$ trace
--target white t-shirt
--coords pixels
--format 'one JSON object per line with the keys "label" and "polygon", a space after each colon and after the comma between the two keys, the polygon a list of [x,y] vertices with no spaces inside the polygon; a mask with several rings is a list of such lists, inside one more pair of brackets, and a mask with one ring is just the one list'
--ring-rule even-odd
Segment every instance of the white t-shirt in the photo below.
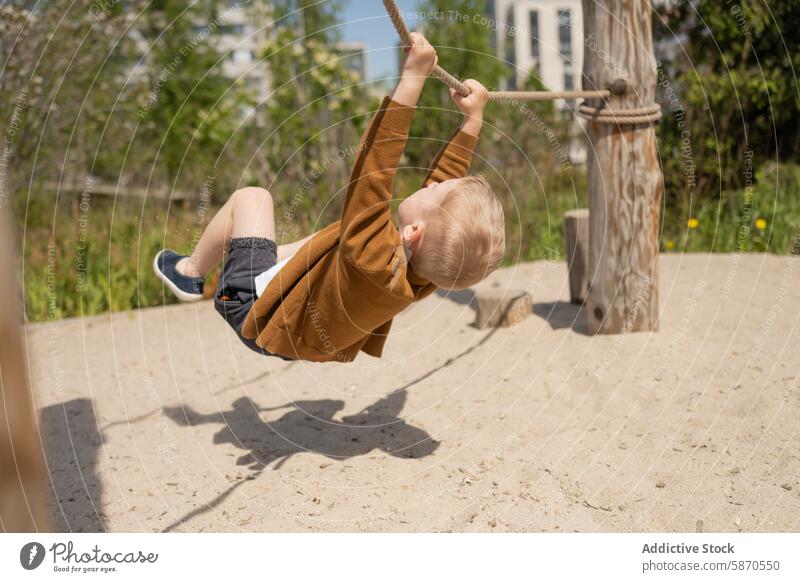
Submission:
{"label": "white t-shirt", "polygon": [[256,296],[259,298],[269,283],[277,274],[282,267],[291,259],[293,255],[291,255],[255,277]]}

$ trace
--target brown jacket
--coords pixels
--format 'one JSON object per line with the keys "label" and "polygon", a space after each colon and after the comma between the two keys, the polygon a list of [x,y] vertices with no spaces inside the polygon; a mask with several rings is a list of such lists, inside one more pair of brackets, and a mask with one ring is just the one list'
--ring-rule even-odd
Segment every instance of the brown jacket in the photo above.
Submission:
{"label": "brown jacket", "polygon": [[[401,105],[386,97],[363,137],[348,189],[341,219],[318,232],[289,260],[267,286],[250,311],[241,330],[243,336],[252,339],[265,350],[288,357],[312,361],[352,361],[360,350],[379,358],[394,317],[412,303],[435,291],[434,285],[416,276],[406,262],[400,234],[392,219],[389,206],[392,196],[392,182],[404,149],[415,108]],[[432,162],[425,183],[466,176],[477,138],[458,130]]]}

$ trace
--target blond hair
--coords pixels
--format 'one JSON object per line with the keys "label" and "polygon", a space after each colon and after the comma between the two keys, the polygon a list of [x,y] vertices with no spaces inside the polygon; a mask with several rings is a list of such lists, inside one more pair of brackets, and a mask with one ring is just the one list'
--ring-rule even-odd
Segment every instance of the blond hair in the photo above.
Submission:
{"label": "blond hair", "polygon": [[411,263],[415,273],[439,287],[449,289],[462,289],[475,284],[484,279],[499,266],[505,250],[505,226],[502,206],[483,176],[470,176],[459,179],[459,183],[448,193],[443,203],[426,223],[425,233],[421,247],[411,256]]}

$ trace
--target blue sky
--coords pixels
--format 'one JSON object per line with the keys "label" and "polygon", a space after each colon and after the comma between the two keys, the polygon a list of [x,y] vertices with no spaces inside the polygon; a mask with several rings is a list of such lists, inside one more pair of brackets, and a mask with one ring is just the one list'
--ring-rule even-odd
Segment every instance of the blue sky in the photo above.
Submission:
{"label": "blue sky", "polygon": [[[342,25],[341,30],[343,40],[365,42],[368,47],[368,75],[370,79],[378,79],[396,74],[397,68],[397,54],[396,49],[398,38],[393,26],[380,0],[348,0],[341,18]],[[417,0],[396,0],[401,11],[412,11],[416,9]],[[413,30],[416,24],[414,19],[406,17],[409,27]]]}

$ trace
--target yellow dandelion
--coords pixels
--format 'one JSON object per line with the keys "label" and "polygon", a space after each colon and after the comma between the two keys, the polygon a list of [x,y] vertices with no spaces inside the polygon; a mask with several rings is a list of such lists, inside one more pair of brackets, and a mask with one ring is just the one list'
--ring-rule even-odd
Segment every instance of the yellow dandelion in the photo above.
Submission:
{"label": "yellow dandelion", "polygon": [[669,250],[674,248],[675,246],[675,241],[670,239],[665,241],[665,248]]}
{"label": "yellow dandelion", "polygon": [[767,226],[767,222],[764,218],[759,218],[755,221],[755,225],[757,229],[761,230],[765,230]]}
{"label": "yellow dandelion", "polygon": [[688,220],[687,224],[688,228],[692,229],[696,229],[699,225],[699,220],[693,217]]}

